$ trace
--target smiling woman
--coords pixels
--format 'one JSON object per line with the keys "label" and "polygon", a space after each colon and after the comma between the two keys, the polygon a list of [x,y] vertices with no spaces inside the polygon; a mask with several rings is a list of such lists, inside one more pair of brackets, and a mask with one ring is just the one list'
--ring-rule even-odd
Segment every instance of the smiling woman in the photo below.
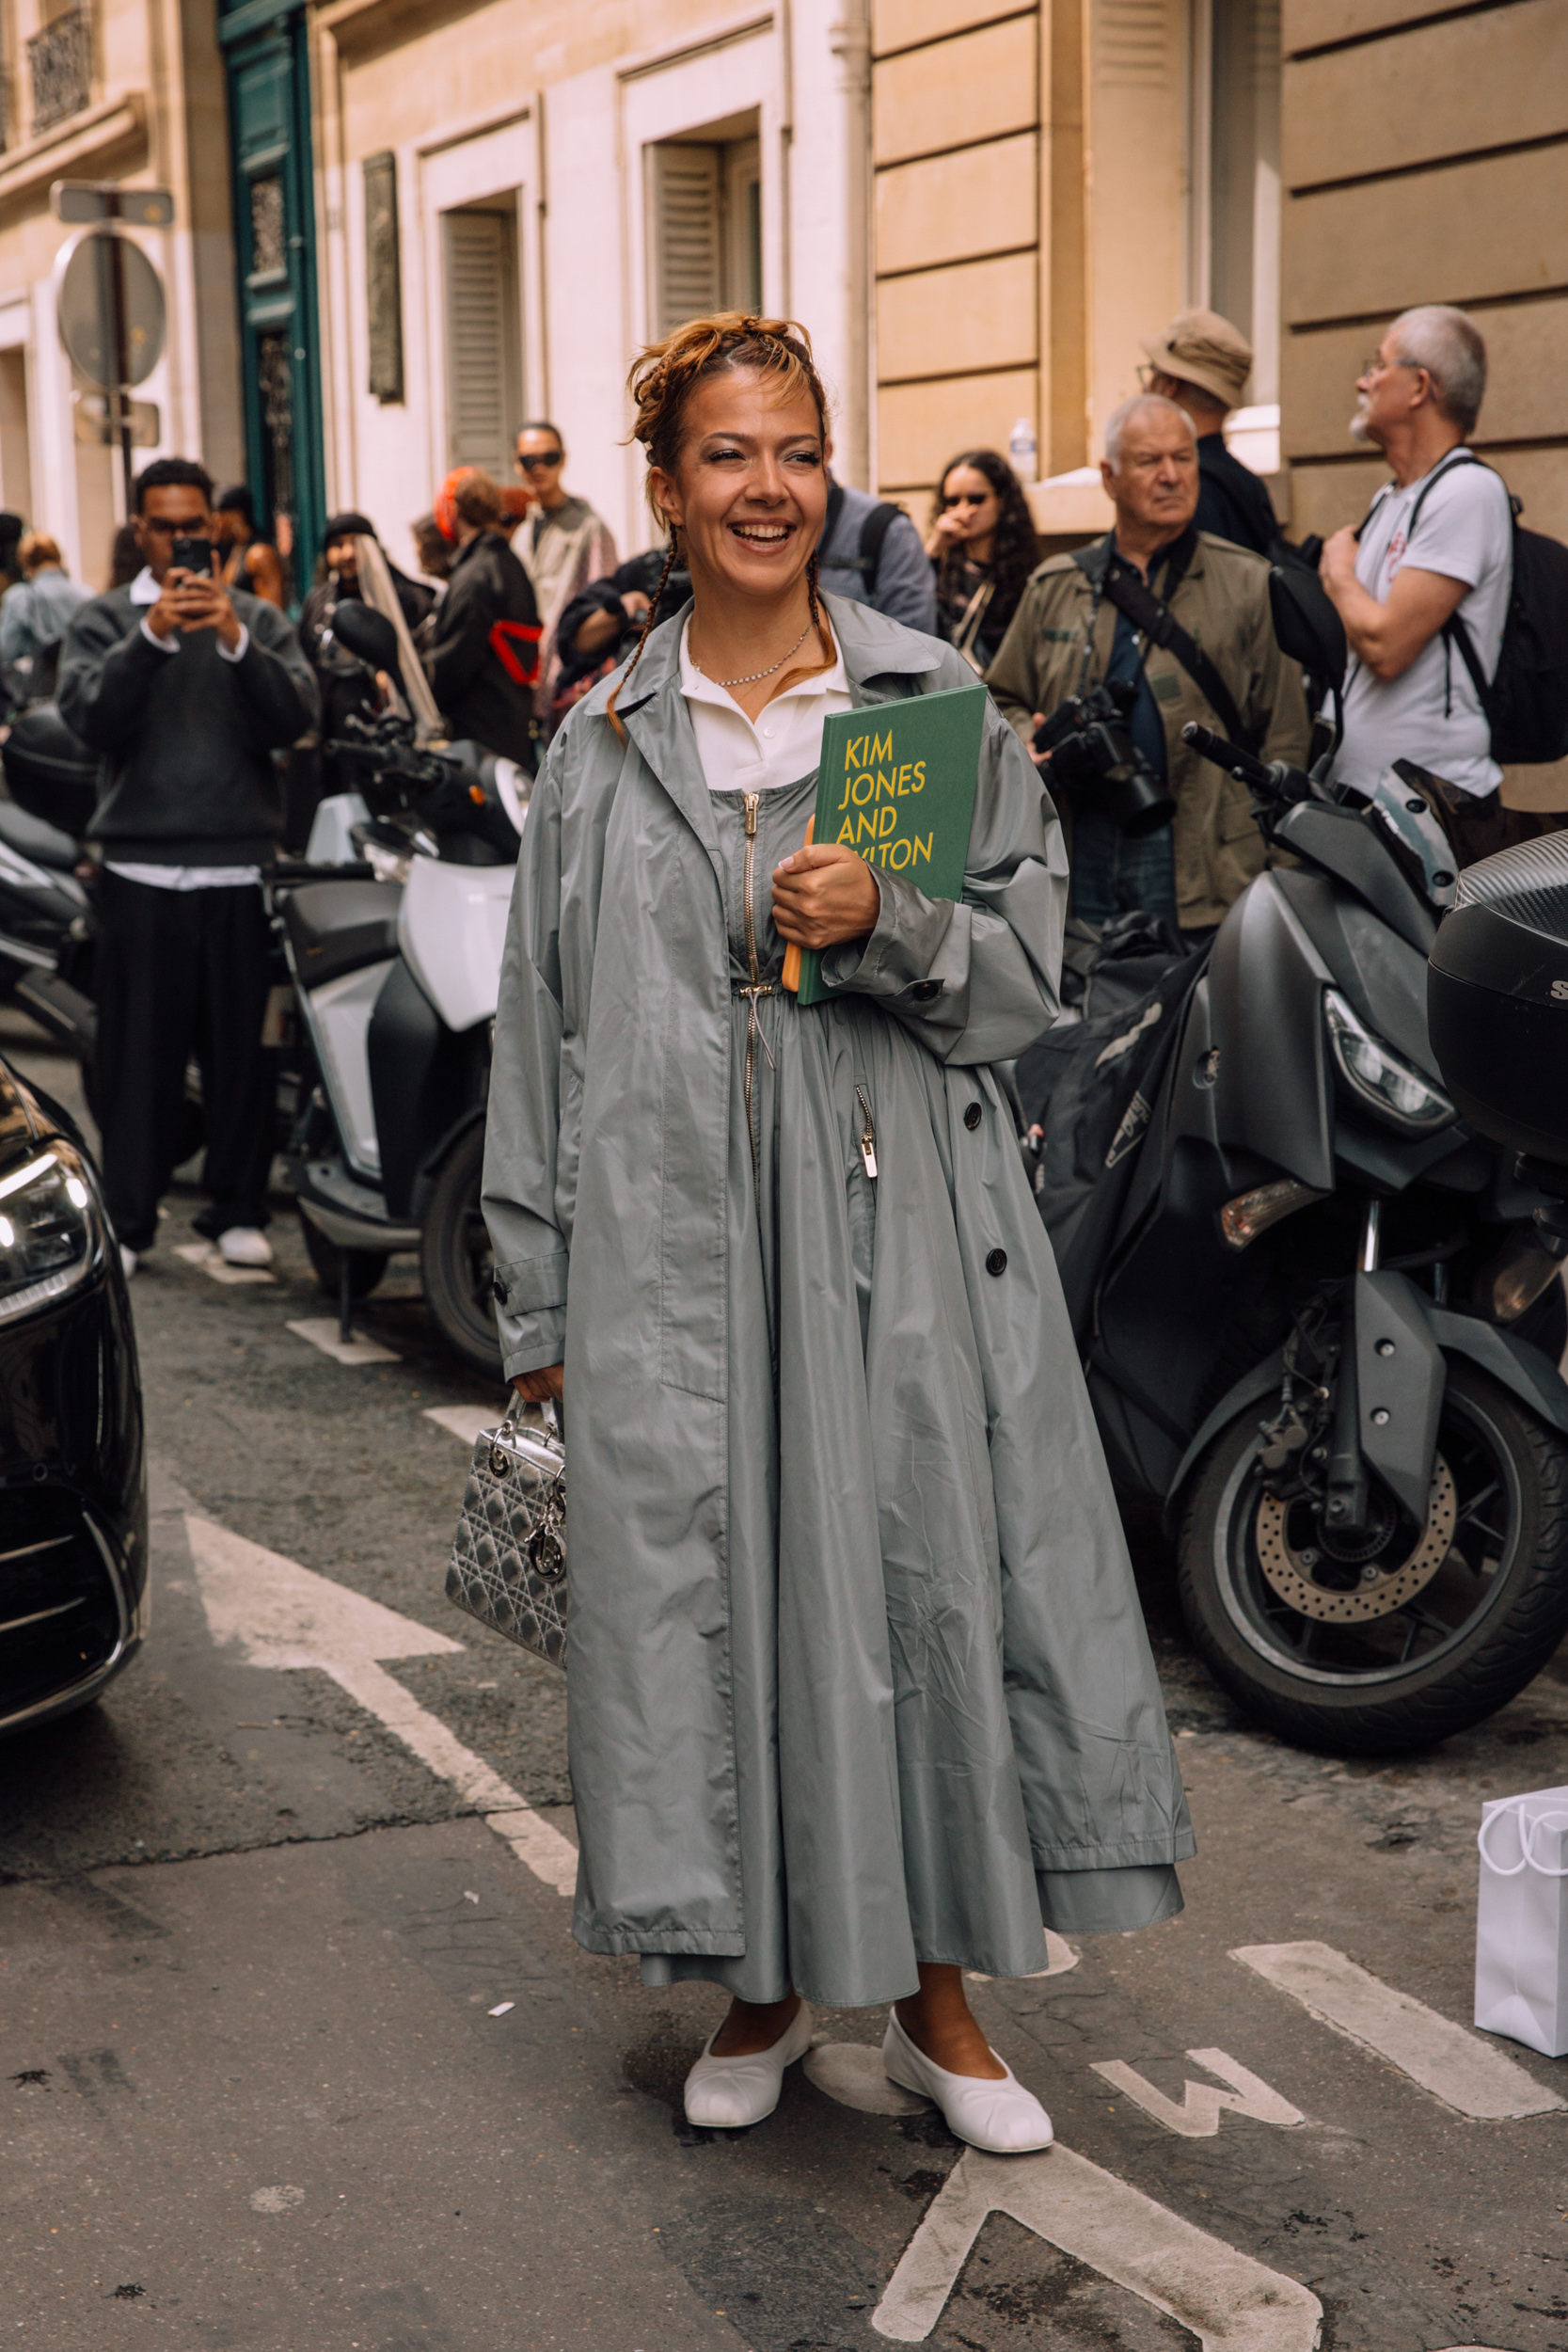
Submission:
{"label": "smiling woman", "polygon": [[[813,2035],[808,2002],[894,2005],[882,2056],[894,2079],[936,2100],[962,2137],[997,2153],[1047,2145],[1050,2118],[989,2048],[964,2000],[961,1969],[1022,1976],[1046,1967],[1045,1931],[1137,1928],[1180,1907],[1173,1866],[1193,1845],[1151,1661],[1051,1255],[1023,1175],[1006,1096],[990,1065],[1031,1042],[1054,1013],[1066,869],[1056,818],[1011,729],[987,708],[962,902],[939,901],[837,844],[803,848],[826,716],[967,684],[974,674],[954,649],[817,588],[815,557],[827,509],[828,402],[800,328],[729,314],[690,324],[642,355],[631,380],[652,497],[691,601],[661,622],[657,598],[632,662],[574,707],[531,803],[495,1032],[484,1186],[506,1371],[524,1396],[568,1395],[573,1486],[568,1743],[582,1851],[575,1932],[590,1950],[640,1954],[645,1984],[705,1979],[733,1999],[685,2090],[691,2121],[728,2127],[760,2122]],[[830,1001],[805,1009],[780,985],[786,943],[820,948]]]}

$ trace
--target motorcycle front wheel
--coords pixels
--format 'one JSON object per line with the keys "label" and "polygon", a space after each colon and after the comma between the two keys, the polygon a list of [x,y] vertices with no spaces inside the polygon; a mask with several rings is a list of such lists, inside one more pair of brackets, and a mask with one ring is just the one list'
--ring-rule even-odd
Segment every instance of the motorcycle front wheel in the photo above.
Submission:
{"label": "motorcycle front wheel", "polygon": [[1259,1407],[1242,1413],[1214,1441],[1196,1471],[1180,1542],[1180,1591],[1187,1627],[1202,1660],[1254,1720],[1299,1745],[1361,1755],[1394,1754],[1428,1745],[1484,1719],[1519,1692],[1543,1668],[1568,1627],[1568,1445],[1496,1381],[1463,1359],[1449,1359],[1428,1523],[1419,1528],[1376,1483],[1368,1528],[1358,1542],[1328,1549],[1310,1503],[1277,1504],[1263,1486]]}
{"label": "motorcycle front wheel", "polygon": [[485,1128],[482,1121],[467,1130],[448,1155],[436,1179],[423,1227],[420,1258],[421,1279],[427,1304],[445,1340],[467,1363],[499,1382],[502,1373],[492,1288],[494,1261],[481,1202]]}

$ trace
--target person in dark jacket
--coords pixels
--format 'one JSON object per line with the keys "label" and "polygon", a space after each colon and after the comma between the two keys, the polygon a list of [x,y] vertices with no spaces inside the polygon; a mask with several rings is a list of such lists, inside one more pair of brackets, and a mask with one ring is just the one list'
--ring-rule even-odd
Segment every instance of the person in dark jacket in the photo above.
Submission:
{"label": "person in dark jacket", "polygon": [[1240,401],[1253,364],[1253,349],[1244,336],[1221,315],[1202,309],[1180,312],[1162,335],[1142,341],[1152,366],[1139,372],[1148,390],[1180,406],[1192,420],[1199,461],[1199,495],[1195,528],[1270,557],[1282,533],[1263,480],[1233,455],[1226,444],[1223,428],[1227,416]]}
{"label": "person in dark jacket", "polygon": [[[309,836],[310,822],[322,795],[356,788],[353,772],[341,768],[328,747],[351,713],[368,713],[375,707],[373,690],[363,664],[351,659],[331,642],[331,623],[339,603],[361,599],[356,538],[379,539],[372,523],[362,514],[348,512],[328,518],[316,581],[305,598],[299,625],[300,643],[317,678],[322,708],[319,749],[294,755],[290,764],[288,842],[303,846]],[[388,560],[388,569],[405,624],[413,635],[436,605],[436,591],[411,580]]]}
{"label": "person in dark jacket", "polygon": [[213,539],[212,480],[198,463],[163,458],[137,478],[134,505],[145,566],[129,585],[93,598],[71,623],[61,660],[57,701],[66,723],[102,755],[99,801],[90,828],[104,859],[99,898],[97,1075],[106,1203],[129,1274],[156,1236],[158,1204],[176,1162],[186,1064],[193,1049],[201,1071],[207,1150],[202,1182],[211,1199],[195,1222],[231,1264],[265,1266],[273,1254],[263,1233],[274,1116],[271,1066],[261,1041],[270,975],[269,927],[260,882],[282,827],[282,791],[272,755],[311,727],[319,710],[315,684],[292,626],[277,607],[202,570],[172,564],[175,538]]}
{"label": "person in dark jacket", "polygon": [[[572,707],[629,651],[639,636],[664,571],[667,548],[659,546],[633,557],[603,578],[591,581],[564,606],[558,622],[556,642],[560,660],[552,708],[552,732]],[[665,580],[657,618],[666,621],[690,598],[690,576],[683,569],[673,569]]]}
{"label": "person in dark jacket", "polygon": [[531,771],[536,754],[532,687],[538,672],[541,629],[532,585],[505,536],[506,510],[499,485],[478,469],[464,469],[446,482],[436,514],[444,533],[457,547],[447,590],[436,613],[423,661],[451,739],[471,739]]}

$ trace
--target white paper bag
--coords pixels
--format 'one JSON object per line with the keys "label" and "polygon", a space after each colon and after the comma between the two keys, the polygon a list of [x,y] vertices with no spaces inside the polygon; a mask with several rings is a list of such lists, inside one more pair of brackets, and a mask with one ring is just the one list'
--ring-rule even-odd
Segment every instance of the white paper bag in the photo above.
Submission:
{"label": "white paper bag", "polygon": [[1568,2054],[1568,1788],[1559,1788],[1485,1803],[1478,1844],[1481,1854],[1474,2023],[1481,2028],[1513,2039],[1553,2058]]}

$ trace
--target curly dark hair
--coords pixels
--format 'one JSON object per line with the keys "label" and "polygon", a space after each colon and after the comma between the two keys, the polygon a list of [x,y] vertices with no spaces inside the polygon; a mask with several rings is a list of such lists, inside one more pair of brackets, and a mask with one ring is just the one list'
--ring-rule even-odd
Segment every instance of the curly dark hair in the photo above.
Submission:
{"label": "curly dark hair", "polygon": [[[1019,601],[1024,584],[1039,560],[1037,537],[1022,486],[1007,461],[992,449],[977,449],[957,454],[941,470],[932,507],[932,523],[942,510],[942,496],[946,481],[958,468],[978,470],[1000,499],[1000,512],[994,534],[992,570],[995,583],[989,623],[1005,628]],[[963,559],[959,548],[945,549],[939,568],[938,595],[945,597],[952,592],[952,576]]]}

